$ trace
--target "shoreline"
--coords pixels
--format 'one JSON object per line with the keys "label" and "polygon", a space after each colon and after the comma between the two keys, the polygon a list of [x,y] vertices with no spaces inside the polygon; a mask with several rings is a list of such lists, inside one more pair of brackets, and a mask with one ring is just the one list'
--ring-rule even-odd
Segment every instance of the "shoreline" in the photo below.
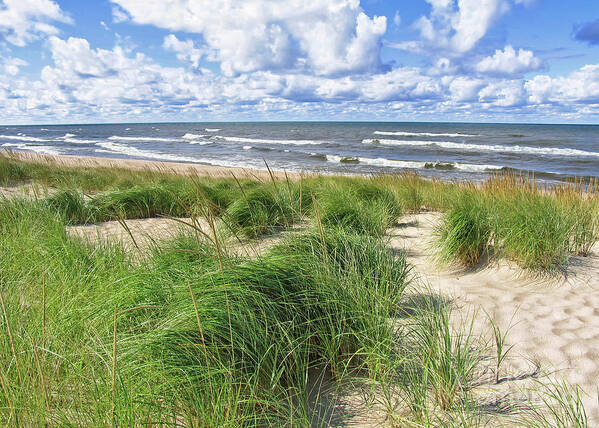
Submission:
{"label": "shoreline", "polygon": [[50,155],[46,154],[4,151],[0,151],[0,157],[14,158],[20,161],[34,163],[45,163],[68,167],[81,168],[113,168],[167,173],[179,175],[193,175],[203,177],[230,178],[234,176],[238,178],[271,179],[271,173],[274,178],[283,180],[287,178],[296,179],[303,177],[319,175],[314,173],[306,172],[288,172],[272,169],[255,169],[235,167],[226,167],[203,164],[163,161],[87,156],[65,155]]}

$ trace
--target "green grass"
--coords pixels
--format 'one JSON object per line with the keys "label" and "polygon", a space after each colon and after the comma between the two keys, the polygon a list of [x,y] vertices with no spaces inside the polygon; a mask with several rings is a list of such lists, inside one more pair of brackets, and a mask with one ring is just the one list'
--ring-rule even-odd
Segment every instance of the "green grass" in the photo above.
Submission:
{"label": "green grass", "polygon": [[489,250],[494,229],[491,216],[487,205],[488,201],[482,198],[477,194],[464,194],[446,214],[441,225],[437,227],[436,233],[439,247],[439,257],[444,262],[451,262],[456,260],[466,266],[475,266]]}
{"label": "green grass", "polygon": [[284,226],[290,226],[299,214],[298,210],[299,202],[293,199],[293,195],[289,195],[285,190],[272,189],[267,185],[262,185],[243,193],[242,196],[228,207],[227,214],[227,218],[230,219],[235,229],[238,229],[240,233],[250,238],[254,238],[264,234],[272,232]]}
{"label": "green grass", "polygon": [[[24,179],[62,189],[44,199],[0,199],[0,424],[4,426],[290,426],[326,426],[343,391],[367,391],[368,402],[382,402],[387,421],[395,426],[484,426],[489,422],[511,422],[501,414],[487,414],[475,391],[492,350],[474,335],[471,321],[453,328],[451,306],[439,297],[415,292],[411,270],[403,253],[392,253],[383,235],[405,210],[438,209],[447,213],[439,235],[444,260],[475,264],[486,253],[501,254],[533,269],[555,270],[573,253],[583,254],[597,239],[596,209],[595,195],[564,191],[541,192],[507,181],[491,181],[484,186],[428,181],[412,175],[365,178],[321,177],[266,182],[175,176],[162,172],[67,168],[0,157],[1,182],[14,184]],[[156,216],[203,216],[214,226],[207,236],[191,229],[168,241],[157,243],[140,257],[131,257],[120,244],[94,244],[66,235],[66,225],[106,220]],[[528,426],[588,426],[579,392],[565,385],[551,389],[541,385],[533,393],[537,398],[517,421]],[[257,258],[238,256],[223,243],[231,232],[253,239],[309,220],[315,225],[285,234],[283,240]],[[313,394],[314,373],[325,373],[332,396]],[[497,344],[497,371],[504,354]],[[502,347],[506,335],[498,332]]]}

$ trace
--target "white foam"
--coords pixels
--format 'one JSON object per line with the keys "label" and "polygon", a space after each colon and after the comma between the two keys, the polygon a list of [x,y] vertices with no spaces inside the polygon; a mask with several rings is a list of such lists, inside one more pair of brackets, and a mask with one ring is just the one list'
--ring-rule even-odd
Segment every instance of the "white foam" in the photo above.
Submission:
{"label": "white foam", "polygon": [[32,145],[25,143],[6,143],[1,146],[4,147],[14,147],[20,150],[25,150],[32,151],[38,153],[52,155],[59,155],[62,153],[55,148],[55,147],[39,145],[39,146]]}
{"label": "white foam", "polygon": [[74,137],[76,136],[76,134],[66,133],[63,137],[59,137],[63,139]]}
{"label": "white foam", "polygon": [[71,138],[64,138],[64,142],[65,142],[73,144],[94,144],[98,142],[97,140],[90,140]]}
{"label": "white foam", "polygon": [[207,145],[214,144],[214,142],[212,141],[190,141],[189,144],[192,145]]}
{"label": "white foam", "polygon": [[41,128],[40,131],[49,131],[49,129],[45,128]]}
{"label": "white foam", "polygon": [[192,140],[204,138],[208,136],[209,135],[201,134],[185,133],[181,138],[185,140]]}
{"label": "white foam", "polygon": [[550,148],[523,146],[484,145],[443,141],[413,140],[365,139],[361,143],[368,144],[373,144],[405,146],[436,146],[448,149],[457,150],[482,151],[495,152],[520,153],[556,156],[576,156],[599,157],[599,152],[590,152],[576,149],[564,148]]}
{"label": "white foam", "polygon": [[351,156],[346,156],[330,155],[331,154],[327,155],[326,156],[327,161],[338,163],[352,163],[359,162],[360,158],[359,157]]}
{"label": "white foam", "polygon": [[139,149],[135,147],[109,142],[99,142],[97,145],[116,153],[126,154],[126,155],[153,159],[174,161],[177,162],[198,162],[198,159],[190,157],[176,155]]}
{"label": "white foam", "polygon": [[249,145],[245,145],[244,147],[243,145],[243,150],[249,150],[253,148],[253,146]]}
{"label": "white foam", "polygon": [[118,153],[130,156],[140,157],[159,160],[179,162],[186,162],[210,164],[215,166],[263,169],[259,164],[253,164],[246,162],[221,160],[219,159],[199,158],[175,155],[171,154],[139,149],[137,148],[116,143],[106,142],[100,142],[96,144],[104,149],[96,149],[96,152],[107,153]]}
{"label": "white foam", "polygon": [[[350,158],[358,160],[360,163],[374,166],[398,168],[417,169],[426,169],[426,165],[431,164],[434,166],[438,162],[411,161],[395,160],[383,158],[349,157]],[[440,164],[452,166],[451,170],[456,170],[474,172],[481,172],[495,170],[499,170],[503,168],[503,166],[479,164],[472,164],[444,162],[439,162]],[[341,163],[343,159],[349,158],[336,155],[327,155],[327,160],[331,162]]]}
{"label": "white foam", "polygon": [[244,143],[267,144],[273,144],[296,145],[317,145],[325,143],[325,141],[315,140],[282,140],[264,139],[260,139],[240,137],[214,136],[213,139],[223,140],[223,141]]}
{"label": "white foam", "polygon": [[15,140],[19,141],[38,142],[46,142],[51,141],[53,140],[43,139],[34,137],[30,137],[20,134],[22,135],[15,135],[17,136],[11,135],[0,135],[0,139]]}
{"label": "white foam", "polygon": [[169,142],[176,141],[179,139],[173,138],[168,138],[146,137],[142,137],[144,136],[136,137],[111,136],[107,139],[109,140],[118,141],[139,141],[141,142],[146,141]]}
{"label": "white foam", "polygon": [[208,132],[218,132],[222,130],[219,128],[205,128],[205,131]]}
{"label": "white foam", "polygon": [[388,131],[374,131],[374,134],[378,135],[399,136],[417,136],[440,137],[475,137],[479,135],[473,134],[451,133],[438,133],[420,132]]}

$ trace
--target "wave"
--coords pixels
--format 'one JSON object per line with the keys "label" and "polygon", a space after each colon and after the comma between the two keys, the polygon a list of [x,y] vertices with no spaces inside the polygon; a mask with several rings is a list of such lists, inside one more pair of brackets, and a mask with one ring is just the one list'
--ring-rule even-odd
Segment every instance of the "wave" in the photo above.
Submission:
{"label": "wave", "polygon": [[213,136],[212,138],[217,140],[221,140],[231,142],[247,143],[264,144],[274,144],[297,145],[319,145],[327,142],[326,141],[314,140],[284,140],[262,139],[239,137],[217,136]]}
{"label": "wave", "polygon": [[181,138],[185,140],[192,140],[204,138],[209,136],[208,135],[202,134],[185,133]]}
{"label": "wave", "polygon": [[253,146],[247,145],[245,146],[243,146],[243,150],[249,150],[253,148]]}
{"label": "wave", "polygon": [[221,128],[205,128],[205,131],[208,132],[218,132],[222,130]]}
{"label": "wave", "polygon": [[417,136],[440,137],[475,137],[479,135],[474,134],[452,133],[440,133],[418,132],[408,132],[398,131],[394,132],[390,131],[374,131],[374,134],[378,135],[399,136]]}
{"label": "wave", "polygon": [[63,141],[67,143],[76,144],[94,144],[98,142],[97,140],[90,140],[71,138],[64,138]]}
{"label": "wave", "polygon": [[19,141],[38,142],[46,142],[51,141],[53,140],[44,139],[22,135],[16,135],[18,136],[10,135],[0,135],[0,139],[15,140]]}
{"label": "wave", "polygon": [[142,137],[144,136],[136,137],[111,136],[107,139],[109,140],[124,141],[132,141],[134,142],[139,141],[141,142],[146,141],[169,142],[176,141],[179,139],[175,138],[168,138],[146,137]]}
{"label": "wave", "polygon": [[362,144],[373,144],[405,146],[436,146],[447,149],[456,150],[481,151],[511,153],[535,154],[553,156],[584,156],[599,157],[599,152],[590,152],[577,149],[565,148],[548,148],[524,146],[514,145],[515,146],[492,145],[486,145],[440,141],[416,140],[363,139]]}
{"label": "wave", "polygon": [[216,166],[259,169],[263,169],[260,165],[256,165],[246,162],[226,161],[217,159],[199,158],[175,155],[171,154],[139,149],[134,147],[126,146],[121,144],[108,142],[100,142],[96,144],[104,149],[96,149],[96,152],[105,153],[119,153],[129,156],[140,157],[159,160],[179,162],[202,163]]}
{"label": "wave", "polygon": [[150,158],[151,159],[166,160],[178,162],[197,162],[199,161],[195,158],[170,154],[139,149],[135,147],[123,145],[122,144],[107,142],[99,142],[97,145],[113,152],[119,153],[131,156]]}
{"label": "wave", "polygon": [[63,153],[53,147],[49,146],[37,145],[39,146],[32,145],[25,143],[6,143],[1,146],[4,147],[15,147],[16,149],[23,150],[31,151],[42,154],[55,155],[59,155]]}
{"label": "wave", "polygon": [[215,143],[212,141],[190,141],[189,144],[192,145],[210,145]]}
{"label": "wave", "polygon": [[69,138],[74,137],[77,135],[75,134],[67,133],[63,136],[59,138],[64,139],[65,139]]}
{"label": "wave", "polygon": [[473,164],[446,162],[405,161],[382,158],[354,157],[348,156],[326,155],[327,161],[338,163],[359,163],[373,166],[410,169],[424,169],[447,170],[456,170],[472,172],[478,172],[502,170],[503,166],[480,164]]}

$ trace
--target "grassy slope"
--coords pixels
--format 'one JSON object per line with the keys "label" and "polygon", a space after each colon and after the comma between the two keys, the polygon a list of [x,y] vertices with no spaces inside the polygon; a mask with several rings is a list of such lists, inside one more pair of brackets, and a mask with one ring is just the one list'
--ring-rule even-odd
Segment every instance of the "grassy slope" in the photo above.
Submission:
{"label": "grassy slope", "polygon": [[[141,425],[145,423],[182,424],[194,426],[327,425],[327,419],[315,420],[309,385],[314,368],[325,369],[339,386],[349,379],[370,385],[381,399],[388,420],[398,425],[433,426],[480,426],[486,421],[472,393],[480,368],[480,355],[487,353],[469,331],[449,332],[449,307],[423,304],[414,307],[405,292],[411,277],[404,257],[390,254],[381,233],[404,212],[426,208],[448,211],[439,240],[445,259],[471,263],[491,248],[532,268],[556,269],[573,253],[583,253],[596,239],[596,198],[561,189],[542,193],[509,179],[491,181],[482,188],[423,180],[416,176],[360,178],[320,177],[298,181],[260,182],[190,178],[159,173],[118,170],[59,168],[41,164],[26,164],[0,157],[0,181],[7,183],[26,179],[64,189],[46,200],[0,201],[0,421],[4,425]],[[251,238],[286,227],[300,219],[310,218],[314,226],[294,235],[259,259],[234,258],[210,241],[183,235],[158,247],[144,261],[133,263],[119,246],[93,246],[65,235],[65,224],[120,218],[195,214],[220,219],[217,234],[240,233]],[[522,423],[542,427],[546,417],[558,417],[585,425],[577,391],[559,385],[545,394],[561,397],[552,416],[536,410],[525,414]],[[82,196],[97,191],[90,199]]]}

